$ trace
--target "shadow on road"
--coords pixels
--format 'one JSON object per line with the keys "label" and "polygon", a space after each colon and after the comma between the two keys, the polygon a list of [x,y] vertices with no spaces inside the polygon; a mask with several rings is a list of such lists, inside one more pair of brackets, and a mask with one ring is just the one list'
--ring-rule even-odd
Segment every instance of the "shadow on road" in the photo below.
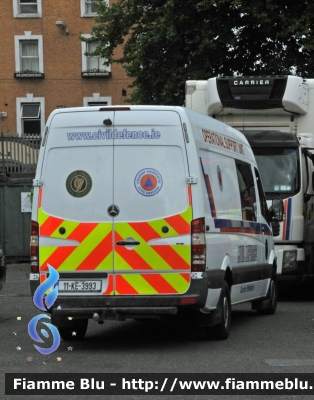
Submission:
{"label": "shadow on road", "polygon": [[290,284],[285,284],[281,283],[278,285],[279,297],[279,301],[284,301],[282,302],[289,301],[298,302],[300,301],[305,302],[303,301],[309,302],[314,301],[314,283],[308,284],[300,284],[296,285]]}

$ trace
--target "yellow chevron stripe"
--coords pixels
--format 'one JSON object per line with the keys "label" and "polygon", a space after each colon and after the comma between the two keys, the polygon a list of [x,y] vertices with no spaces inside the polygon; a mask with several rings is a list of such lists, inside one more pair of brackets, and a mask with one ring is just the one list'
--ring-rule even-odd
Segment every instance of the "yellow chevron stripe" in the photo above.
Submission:
{"label": "yellow chevron stripe", "polygon": [[[164,219],[159,219],[161,220],[148,221],[148,224],[157,232],[156,237],[157,238],[159,238],[159,236],[164,237],[174,236],[178,236],[178,232],[173,229]],[[162,227],[165,227],[163,226],[168,226],[169,228],[169,232],[165,234],[165,233],[162,232]]]}
{"label": "yellow chevron stripe", "polygon": [[110,252],[106,258],[104,258],[101,262],[94,270],[112,270],[113,262],[113,252]]}
{"label": "yellow chevron stripe", "polygon": [[80,224],[80,222],[76,222],[67,220],[64,220],[61,225],[66,229],[66,232],[64,234],[60,234],[59,230],[59,226],[52,234],[51,237],[56,238],[66,239]]}
{"label": "yellow chevron stripe", "polygon": [[189,289],[190,283],[185,280],[181,275],[177,273],[178,274],[161,274],[162,277],[179,293],[184,293]]}
{"label": "yellow chevron stripe", "polygon": [[54,251],[58,249],[58,246],[40,246],[40,266],[42,266],[54,252]]}
{"label": "yellow chevron stripe", "polygon": [[134,269],[116,252],[114,252],[114,268],[113,266],[114,271],[128,270],[132,271]]}
{"label": "yellow chevron stripe", "polygon": [[38,211],[38,222],[39,226],[42,226],[45,221],[49,218],[49,214],[48,216],[47,214],[43,212],[42,208],[39,208]]}
{"label": "yellow chevron stripe", "polygon": [[159,293],[139,274],[122,274],[121,276],[140,294],[144,294],[148,295],[153,294],[157,294]]}
{"label": "yellow chevron stripe", "polygon": [[[142,242],[141,246],[136,247],[131,251],[135,251],[152,269],[161,270],[172,270],[172,268],[164,259],[159,256],[151,246],[147,245],[143,238],[127,223],[115,224],[115,229],[119,235],[126,239],[127,237],[131,237]],[[132,269],[126,261],[120,257],[115,260],[115,270],[125,270]]]}
{"label": "yellow chevron stripe", "polygon": [[[69,256],[60,266],[58,270],[75,270],[88,256],[99,244],[106,236],[111,230],[111,224],[98,224],[93,230],[82,242]],[[104,260],[102,265],[105,266],[105,269],[112,269],[112,265],[104,265],[107,264]]]}
{"label": "yellow chevron stripe", "polygon": [[180,215],[186,222],[190,224],[193,217],[192,216],[192,206],[188,206],[188,208],[182,213]]}
{"label": "yellow chevron stripe", "polygon": [[190,245],[173,245],[171,246],[170,246],[181,258],[189,264],[191,263],[191,249]]}

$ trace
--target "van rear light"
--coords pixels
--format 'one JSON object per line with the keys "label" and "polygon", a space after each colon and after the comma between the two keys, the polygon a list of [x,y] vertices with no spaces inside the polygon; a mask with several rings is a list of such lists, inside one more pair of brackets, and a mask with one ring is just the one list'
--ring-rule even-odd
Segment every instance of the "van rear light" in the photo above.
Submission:
{"label": "van rear light", "polygon": [[206,265],[206,250],[205,227],[205,218],[199,218],[191,222],[191,271],[205,271]]}
{"label": "van rear light", "polygon": [[31,272],[34,273],[39,273],[39,226],[37,222],[33,221],[31,221],[31,225],[30,246],[30,256]]}

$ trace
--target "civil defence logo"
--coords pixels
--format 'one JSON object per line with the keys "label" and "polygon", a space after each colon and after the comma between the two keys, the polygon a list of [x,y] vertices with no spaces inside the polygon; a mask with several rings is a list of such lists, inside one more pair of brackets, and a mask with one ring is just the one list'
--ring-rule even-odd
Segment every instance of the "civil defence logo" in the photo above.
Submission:
{"label": "civil defence logo", "polygon": [[142,195],[147,197],[156,195],[161,189],[163,184],[163,180],[161,174],[157,170],[150,168],[145,168],[138,172],[135,177],[134,184],[137,191]]}

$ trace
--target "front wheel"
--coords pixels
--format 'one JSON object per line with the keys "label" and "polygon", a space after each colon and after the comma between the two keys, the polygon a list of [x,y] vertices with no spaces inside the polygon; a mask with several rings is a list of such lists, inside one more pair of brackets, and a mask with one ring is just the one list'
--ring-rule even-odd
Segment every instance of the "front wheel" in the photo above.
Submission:
{"label": "front wheel", "polygon": [[228,283],[224,280],[223,285],[221,292],[220,298],[217,309],[218,308],[217,312],[220,312],[221,316],[220,317],[220,322],[212,327],[205,327],[205,333],[206,337],[210,339],[221,340],[225,340],[229,336],[231,323],[231,310],[230,289]]}
{"label": "front wheel", "polygon": [[271,315],[275,313],[277,306],[278,292],[276,271],[273,268],[271,278],[268,290],[266,297],[267,306],[265,308],[257,309],[257,313],[261,315]]}
{"label": "front wheel", "polygon": [[70,326],[62,327],[58,327],[59,332],[62,339],[66,341],[75,340],[79,340],[83,339],[86,333],[88,325],[88,319],[77,319],[79,320],[74,320],[72,325]]}

